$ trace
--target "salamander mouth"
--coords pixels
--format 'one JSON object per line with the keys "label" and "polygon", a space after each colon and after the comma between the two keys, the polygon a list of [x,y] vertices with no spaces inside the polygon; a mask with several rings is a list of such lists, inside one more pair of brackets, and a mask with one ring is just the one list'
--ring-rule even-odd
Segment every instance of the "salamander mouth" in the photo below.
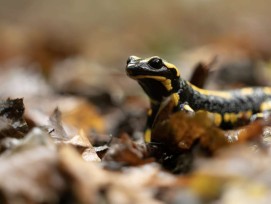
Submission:
{"label": "salamander mouth", "polygon": [[150,75],[153,73],[148,73],[148,71],[141,68],[140,67],[132,66],[127,65],[126,70],[127,75],[132,78],[136,78],[138,76],[143,76]]}
{"label": "salamander mouth", "polygon": [[128,76],[133,79],[137,80],[146,79],[153,79],[158,81],[162,81],[166,80],[166,77],[160,76],[161,75],[156,75],[151,72],[149,73],[145,71],[136,71],[126,70]]}
{"label": "salamander mouth", "polygon": [[127,67],[126,68],[126,72],[128,76],[132,77],[137,74],[134,73],[134,70],[131,69]]}

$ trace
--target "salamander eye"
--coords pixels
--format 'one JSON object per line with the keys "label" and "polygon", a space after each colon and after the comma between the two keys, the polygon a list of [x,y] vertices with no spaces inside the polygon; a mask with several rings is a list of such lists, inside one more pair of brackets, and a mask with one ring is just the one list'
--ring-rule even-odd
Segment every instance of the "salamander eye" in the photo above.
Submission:
{"label": "salamander eye", "polygon": [[158,69],[159,69],[163,67],[163,64],[162,59],[158,58],[154,58],[152,59],[147,63],[153,68]]}

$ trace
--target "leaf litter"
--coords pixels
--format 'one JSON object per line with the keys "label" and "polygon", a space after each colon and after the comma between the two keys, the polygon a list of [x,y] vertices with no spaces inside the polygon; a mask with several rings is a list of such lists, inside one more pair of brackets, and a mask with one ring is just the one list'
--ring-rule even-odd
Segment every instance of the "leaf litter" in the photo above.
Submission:
{"label": "leaf litter", "polygon": [[[270,190],[271,180],[269,175],[270,169],[270,120],[258,121],[234,130],[223,131],[214,126],[207,113],[199,113],[193,116],[182,113],[173,113],[170,101],[164,105],[155,121],[152,132],[153,140],[149,145],[142,142],[144,123],[146,119],[145,110],[148,105],[140,96],[134,96],[130,93],[120,93],[118,85],[110,86],[117,79],[122,77],[116,74],[114,80],[107,80],[108,86],[95,88],[95,81],[90,84],[80,83],[80,73],[72,79],[68,76],[72,72],[66,72],[69,86],[65,87],[65,76],[60,82],[54,81],[58,88],[52,88],[39,72],[27,71],[13,72],[3,71],[3,82],[5,86],[1,86],[0,119],[0,203],[215,203],[264,203],[270,199]],[[215,60],[210,63],[199,63],[196,68],[197,72],[202,73],[201,78],[196,73],[192,78],[200,86],[204,86],[208,73]],[[25,95],[24,99],[9,98],[9,91],[4,87],[20,86],[20,82],[24,84],[12,97]],[[64,70],[52,73],[50,80],[59,80],[56,76]],[[108,100],[98,103],[105,95],[109,96]],[[36,89],[27,93],[27,88],[32,86]],[[69,90],[75,80],[79,82],[73,88]],[[26,76],[41,80],[26,80]],[[81,74],[85,75],[89,70],[83,70]],[[20,81],[20,73],[24,79]],[[13,80],[7,79],[14,76]],[[116,90],[117,95],[112,94]],[[85,64],[82,69],[86,69]]]}

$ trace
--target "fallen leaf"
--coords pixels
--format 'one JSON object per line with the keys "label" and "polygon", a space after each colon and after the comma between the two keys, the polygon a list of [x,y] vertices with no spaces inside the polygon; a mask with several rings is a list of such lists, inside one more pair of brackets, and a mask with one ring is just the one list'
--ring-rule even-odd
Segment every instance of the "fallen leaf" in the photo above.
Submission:
{"label": "fallen leaf", "polygon": [[59,152],[60,170],[67,178],[69,188],[71,188],[71,192],[73,197],[77,203],[96,203],[100,202],[117,203],[142,203],[159,204],[161,202],[154,198],[155,187],[151,187],[151,181],[161,178],[161,184],[172,182],[174,181],[164,176],[166,182],[163,181],[163,174],[159,174],[159,169],[154,165],[146,165],[136,169],[128,169],[122,173],[106,171],[96,164],[98,163],[85,162],[75,150],[69,146],[61,146]]}
{"label": "fallen leaf", "polygon": [[62,119],[61,112],[56,108],[51,116],[50,115],[49,122],[49,127],[48,125],[49,130],[48,130],[52,138],[56,139],[57,140],[62,140],[64,141],[70,139],[71,135],[69,136],[68,136],[63,127],[62,123]]}
{"label": "fallen leaf", "polygon": [[62,109],[63,117],[63,122],[67,124],[75,127],[78,129],[83,129],[85,133],[91,134],[92,130],[94,133],[98,133],[102,134],[105,133],[105,122],[95,107],[91,104],[83,100],[79,101],[78,99],[76,106],[72,108],[68,109],[65,110],[63,106]]}
{"label": "fallen leaf", "polygon": [[24,107],[23,100],[21,99],[8,99],[6,100],[1,100],[0,103],[0,139],[3,138],[7,137],[22,138],[27,131],[28,131],[28,127],[23,117],[24,111]]}
{"label": "fallen leaf", "polygon": [[209,72],[214,64],[216,63],[216,57],[214,57],[208,64],[203,62],[201,62],[196,65],[192,75],[190,78],[190,83],[200,88],[203,88],[206,81],[208,77]]}
{"label": "fallen leaf", "polygon": [[208,117],[207,113],[201,112],[196,112],[196,114],[192,116],[184,112],[178,112],[174,113],[173,110],[174,105],[172,101],[170,101],[158,112],[158,116],[156,117],[152,132],[152,142],[160,144],[163,144],[173,151],[176,150],[182,151],[183,150],[189,150],[196,141],[200,141],[200,144],[204,147],[212,151],[214,151],[224,146],[229,145],[224,135],[223,131],[216,127]]}
{"label": "fallen leaf", "polygon": [[78,130],[67,133],[66,132],[63,127],[62,121],[62,117],[61,112],[57,109],[56,108],[54,112],[50,117],[50,125],[48,126],[50,135],[54,140],[57,144],[68,144],[72,145],[77,148],[80,153],[82,153],[82,157],[87,161],[101,161],[97,154],[96,154],[95,150],[86,134],[85,134],[83,129]]}
{"label": "fallen leaf", "polygon": [[148,163],[153,162],[153,159],[150,157],[148,157],[145,145],[143,144],[138,144],[134,142],[126,135],[123,135],[119,138],[117,138],[113,141],[111,143],[108,150],[104,156],[102,160],[106,168],[114,170],[119,169],[126,166],[135,166],[142,165]]}
{"label": "fallen leaf", "polygon": [[0,185],[1,197],[9,203],[57,203],[59,195],[64,189],[64,181],[61,177],[57,169],[57,154],[56,147],[50,139],[48,134],[42,130],[35,127],[28,135],[15,146],[4,153],[0,159],[1,166],[0,171]]}

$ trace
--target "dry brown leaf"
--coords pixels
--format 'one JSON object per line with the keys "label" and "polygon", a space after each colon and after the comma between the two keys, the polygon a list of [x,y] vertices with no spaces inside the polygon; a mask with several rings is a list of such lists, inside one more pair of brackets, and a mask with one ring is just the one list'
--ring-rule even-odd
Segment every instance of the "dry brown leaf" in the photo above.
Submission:
{"label": "dry brown leaf", "polygon": [[191,77],[190,78],[190,83],[200,88],[203,88],[206,81],[208,77],[209,72],[214,64],[216,63],[216,58],[214,57],[211,61],[207,63],[201,62],[196,65]]}
{"label": "dry brown leaf", "polygon": [[82,151],[82,158],[87,161],[91,161],[100,162],[101,160],[97,154],[94,148],[87,137],[83,131],[84,130],[81,130],[78,135],[73,136],[70,140],[63,142],[66,144],[70,144],[78,148],[81,153]]}
{"label": "dry brown leaf", "polygon": [[0,171],[0,191],[3,197],[10,203],[56,203],[59,198],[59,195],[64,188],[64,182],[57,169],[57,154],[56,147],[50,139],[48,134],[41,129],[35,128],[15,147],[5,152],[0,159],[1,166]]}
{"label": "dry brown leaf", "polygon": [[87,161],[101,161],[97,154],[96,153],[94,148],[90,142],[89,139],[86,134],[85,134],[83,129],[78,130],[78,134],[71,135],[71,132],[69,132],[69,136],[66,132],[63,127],[62,122],[61,112],[57,109],[56,108],[54,112],[50,117],[50,121],[51,125],[47,128],[49,128],[49,132],[51,136],[55,141],[56,143],[61,144],[61,143],[65,144],[69,144],[74,146],[82,153],[82,157]]}
{"label": "dry brown leaf", "polygon": [[62,173],[67,176],[68,185],[70,186],[71,190],[75,195],[79,203],[97,203],[98,199],[98,192],[100,187],[105,186],[106,182],[106,173],[98,166],[94,163],[89,163],[85,162],[75,150],[69,146],[60,146],[59,153],[59,167]]}
{"label": "dry brown leaf", "polygon": [[207,113],[203,112],[196,112],[195,115],[190,115],[184,112],[173,113],[173,105],[172,101],[168,101],[161,110],[160,109],[157,117],[156,117],[152,132],[152,142],[156,142],[161,144],[166,144],[172,148],[176,148],[180,150],[189,150],[196,141],[200,142],[201,146],[210,150],[213,152],[231,144],[242,143],[253,141],[261,142],[262,140],[261,136],[262,136],[264,126],[268,125],[268,121],[256,121],[248,125],[235,130],[223,131],[215,126],[212,121],[209,117]]}
{"label": "dry brown leaf", "polygon": [[105,122],[104,120],[98,112],[96,108],[92,105],[83,100],[79,101],[78,100],[78,104],[72,108],[65,110],[62,111],[63,115],[63,122],[67,124],[75,127],[78,129],[83,129],[85,133],[89,133],[92,131],[99,133],[104,133],[105,131]]}
{"label": "dry brown leaf", "polygon": [[196,159],[195,165],[195,169],[187,181],[187,185],[190,188],[203,199],[216,200],[220,197],[222,200],[231,198],[233,202],[239,203],[239,201],[244,200],[243,196],[250,198],[254,201],[265,200],[271,196],[270,183],[271,179],[270,175],[271,163],[270,156],[266,151],[256,150],[243,143],[242,144],[234,145],[216,152],[215,157],[211,158],[206,158]]}
{"label": "dry brown leaf", "polygon": [[264,127],[266,124],[262,121],[258,120],[246,126],[242,127],[238,129],[233,130],[229,130],[225,131],[225,135],[230,143],[245,143],[250,141],[259,142],[263,142],[263,138],[262,137],[264,129]]}
{"label": "dry brown leaf", "polygon": [[12,121],[9,120],[4,118],[0,117],[0,139],[4,139],[9,137],[12,138],[22,138],[24,137],[24,133],[21,133],[23,132],[17,130],[12,127]]}
{"label": "dry brown leaf", "polygon": [[127,170],[127,171],[121,173],[105,171],[95,163],[91,163],[83,161],[79,154],[72,148],[68,146],[61,146],[59,152],[60,170],[66,177],[69,183],[68,184],[74,194],[75,200],[80,203],[86,204],[91,203],[105,202],[112,203],[145,203],[156,204],[161,203],[153,198],[155,189],[151,190],[149,188],[151,181],[159,177],[159,170],[155,167],[147,166],[135,169],[132,171]]}
{"label": "dry brown leaf", "polygon": [[9,99],[5,100],[1,100],[0,103],[0,138],[3,137],[17,137],[21,138],[23,135],[24,132],[25,134],[28,130],[28,127],[23,117],[24,112],[24,108],[23,99]]}
{"label": "dry brown leaf", "polygon": [[53,113],[50,117],[49,119],[49,123],[50,123],[48,128],[49,130],[50,136],[56,140],[64,141],[70,139],[71,135],[68,136],[66,132],[63,127],[62,120],[61,112],[56,108]]}
{"label": "dry brown leaf", "polygon": [[102,133],[105,131],[105,121],[94,106],[88,102],[84,99],[79,97],[50,95],[45,97],[37,97],[26,100],[27,107],[26,112],[26,116],[36,125],[43,126],[48,124],[48,119],[54,110],[58,107],[59,111],[61,111],[62,115],[63,127],[67,134],[75,129],[77,133],[79,129],[84,129],[85,133],[90,134],[93,130],[93,132]]}
{"label": "dry brown leaf", "polygon": [[97,154],[94,148],[92,147],[85,149],[82,154],[82,158],[86,161],[91,162],[100,162],[101,160]]}
{"label": "dry brown leaf", "polygon": [[148,163],[153,162],[153,158],[149,157],[146,150],[146,146],[143,144],[138,144],[134,142],[126,135],[122,135],[119,139],[115,139],[112,143],[114,143],[111,145],[103,158],[103,164],[104,164],[106,168],[115,170],[127,166],[135,166],[142,165]]}
{"label": "dry brown leaf", "polygon": [[188,113],[182,112],[173,113],[173,104],[170,100],[159,112],[154,124],[152,134],[152,142],[155,142],[165,144],[171,149],[188,150],[198,139],[202,146],[207,148],[212,151],[214,151],[228,144],[226,138],[221,130],[214,126],[210,119],[208,117],[206,113],[202,112],[197,112],[194,116],[190,116]]}

